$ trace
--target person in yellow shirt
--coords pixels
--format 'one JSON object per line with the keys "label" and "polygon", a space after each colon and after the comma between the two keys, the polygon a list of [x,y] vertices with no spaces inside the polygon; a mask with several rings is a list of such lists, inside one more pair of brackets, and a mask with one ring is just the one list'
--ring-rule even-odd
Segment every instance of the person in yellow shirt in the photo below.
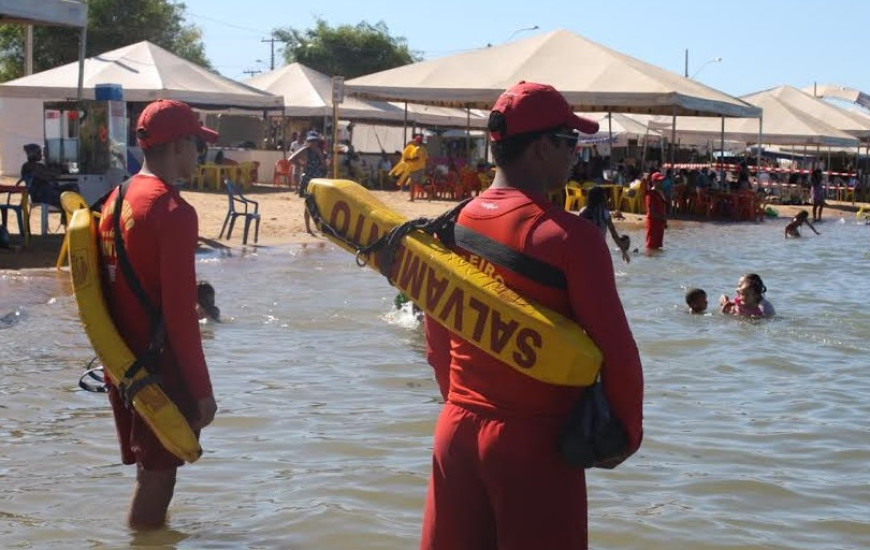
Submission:
{"label": "person in yellow shirt", "polygon": [[413,139],[403,150],[400,161],[391,171],[391,175],[399,175],[397,186],[401,188],[407,180],[409,183],[409,189],[416,184],[422,184],[424,179],[428,158],[428,154],[423,142],[423,138],[422,134],[416,134]]}

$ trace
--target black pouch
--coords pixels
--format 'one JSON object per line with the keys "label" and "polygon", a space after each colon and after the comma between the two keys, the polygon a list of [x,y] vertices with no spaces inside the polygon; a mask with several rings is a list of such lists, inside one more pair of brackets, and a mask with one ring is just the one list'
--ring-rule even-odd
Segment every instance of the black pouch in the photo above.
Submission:
{"label": "black pouch", "polygon": [[625,431],[619,420],[611,415],[601,382],[598,380],[586,390],[570,413],[559,439],[559,451],[562,457],[570,466],[585,469],[595,467],[613,469],[627,454],[628,442]]}

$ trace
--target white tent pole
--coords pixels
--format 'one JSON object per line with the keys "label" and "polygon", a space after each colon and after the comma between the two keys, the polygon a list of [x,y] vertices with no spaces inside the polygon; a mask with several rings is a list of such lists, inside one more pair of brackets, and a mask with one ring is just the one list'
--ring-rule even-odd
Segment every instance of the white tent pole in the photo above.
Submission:
{"label": "white tent pole", "polygon": [[613,157],[613,150],[612,127],[612,112],[608,112],[608,140],[610,151],[609,157],[612,163]]}
{"label": "white tent pole", "polygon": [[674,106],[672,117],[672,127],[671,146],[671,150],[670,161],[673,169],[675,163],[676,147],[676,109]]}
{"label": "white tent pole", "polygon": [[403,128],[403,132],[404,142],[406,145],[409,141],[407,130],[408,128],[408,105],[407,100],[404,104],[404,111]]}
{"label": "white tent pole", "polygon": [[282,107],[281,126],[281,132],[282,154],[285,161],[287,157],[287,149],[286,128],[287,122],[286,105]]}
{"label": "white tent pole", "polygon": [[816,163],[819,162],[820,158],[820,143],[817,143],[817,149],[812,168],[814,169],[818,167],[817,166]]}
{"label": "white tent pole", "polygon": [[761,147],[763,136],[763,113],[759,118],[759,136],[757,146],[757,161],[756,178],[761,171],[761,158],[762,154]]}
{"label": "white tent pole", "polygon": [[81,100],[83,96],[83,83],[87,36],[87,27],[85,24],[81,30],[79,40],[79,68],[77,86],[77,99]]}
{"label": "white tent pole", "polygon": [[467,107],[466,110],[466,157],[466,162],[470,167],[471,161],[471,145],[470,122],[470,108]]}
{"label": "white tent pole", "polygon": [[641,161],[640,172],[640,176],[642,179],[646,169],[646,164],[647,149],[649,133],[649,123],[647,123],[646,130],[644,137],[643,144]]}
{"label": "white tent pole", "polygon": [[829,174],[829,179],[830,181],[831,163],[831,147],[829,144],[827,147],[827,160],[826,167],[827,171]]}
{"label": "white tent pole", "polygon": [[720,156],[719,160],[720,168],[720,180],[719,182],[720,188],[725,189],[725,172],[724,157],[725,125],[725,119],[724,114],[721,118],[720,148]]}

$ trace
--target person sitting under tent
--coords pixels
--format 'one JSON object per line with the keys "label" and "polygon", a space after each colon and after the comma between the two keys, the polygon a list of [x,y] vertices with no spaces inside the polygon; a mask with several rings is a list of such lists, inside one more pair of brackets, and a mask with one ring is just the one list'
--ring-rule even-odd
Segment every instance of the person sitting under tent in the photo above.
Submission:
{"label": "person sitting under tent", "polygon": [[65,216],[60,201],[61,192],[68,191],[80,192],[76,183],[68,183],[62,184],[57,181],[60,171],[47,166],[43,161],[42,147],[34,143],[22,146],[28,159],[21,167],[21,179],[29,180],[28,191],[32,204],[45,203],[55,207],[61,211],[62,223],[66,223]]}

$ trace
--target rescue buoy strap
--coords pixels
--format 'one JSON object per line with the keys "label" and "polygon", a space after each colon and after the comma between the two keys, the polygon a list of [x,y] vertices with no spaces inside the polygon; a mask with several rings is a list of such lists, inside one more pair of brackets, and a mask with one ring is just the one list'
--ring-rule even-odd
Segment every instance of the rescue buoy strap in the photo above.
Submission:
{"label": "rescue buoy strap", "polygon": [[122,211],[123,198],[125,187],[129,186],[131,180],[127,180],[119,186],[114,207],[113,221],[115,249],[119,265],[130,287],[134,294],[148,314],[151,319],[153,328],[156,329],[161,317],[160,312],[153,306],[148,298],[146,293],[133,268],[126,251],[121,232],[120,220]]}
{"label": "rescue buoy strap", "polygon": [[[137,358],[124,374],[124,380],[130,380],[143,368],[152,375],[158,364],[158,359],[164,345],[165,337],[165,327],[161,313],[150,301],[130,261],[122,238],[120,221],[125,188],[129,186],[133,180],[129,179],[119,185],[113,214],[114,239],[117,262],[133,293],[146,311],[151,321],[151,338],[146,351]],[[132,397],[137,391],[130,393],[129,387],[126,392],[129,393],[128,406],[132,406]]]}
{"label": "rescue buoy strap", "polygon": [[567,289],[567,281],[563,271],[547,263],[527,255],[511,248],[469,228],[455,223],[453,230],[453,236],[456,245],[469,252],[543,285],[560,289]]}
{"label": "rescue buoy strap", "polygon": [[119,394],[124,401],[125,405],[128,409],[133,409],[133,400],[140,390],[151,384],[161,385],[162,379],[161,375],[150,374],[137,380],[133,380],[128,383],[124,382],[118,385]]}

